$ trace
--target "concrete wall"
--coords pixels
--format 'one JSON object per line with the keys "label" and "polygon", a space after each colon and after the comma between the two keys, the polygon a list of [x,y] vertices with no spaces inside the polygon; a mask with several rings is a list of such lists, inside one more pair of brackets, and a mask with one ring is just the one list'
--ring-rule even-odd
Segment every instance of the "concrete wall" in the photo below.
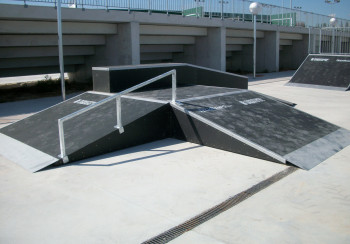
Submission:
{"label": "concrete wall", "polygon": [[[63,27],[63,38],[66,68],[70,72],[73,79],[84,82],[91,79],[91,67],[96,66],[124,65],[144,63],[173,62],[185,62],[219,70],[239,71],[252,72],[253,26],[252,22],[236,22],[227,19],[186,17],[152,13],[152,14],[137,12],[95,10],[87,9],[62,9]],[[57,36],[56,9],[49,7],[21,6],[1,4],[0,19],[0,76],[9,76],[28,73],[37,73],[58,70]],[[286,27],[257,23],[257,71],[262,72],[266,71],[271,72],[278,71],[280,66],[287,69],[296,69],[305,57],[308,47],[308,29]]]}

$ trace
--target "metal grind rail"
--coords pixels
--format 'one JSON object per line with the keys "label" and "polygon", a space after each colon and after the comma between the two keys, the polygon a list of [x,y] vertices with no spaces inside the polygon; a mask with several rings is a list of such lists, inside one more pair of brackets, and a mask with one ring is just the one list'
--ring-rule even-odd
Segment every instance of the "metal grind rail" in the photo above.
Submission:
{"label": "metal grind rail", "polygon": [[117,124],[114,128],[118,129],[120,133],[124,133],[124,129],[122,124],[121,109],[121,96],[125,95],[138,89],[171,75],[172,77],[172,98],[171,102],[175,104],[176,96],[176,70],[174,69],[167,72],[132,87],[125,90],[114,95],[104,99],[96,103],[92,104],[87,107],[70,114],[62,118],[58,119],[59,138],[60,142],[60,148],[61,154],[57,156],[63,159],[63,163],[68,163],[69,159],[66,153],[66,147],[64,135],[64,122],[84,113],[91,110],[96,108],[106,103],[115,99],[116,101]]}

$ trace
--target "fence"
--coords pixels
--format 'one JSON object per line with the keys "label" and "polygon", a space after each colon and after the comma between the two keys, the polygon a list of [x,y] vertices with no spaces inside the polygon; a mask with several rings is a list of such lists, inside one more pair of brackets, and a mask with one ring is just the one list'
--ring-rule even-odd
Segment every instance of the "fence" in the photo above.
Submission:
{"label": "fence", "polygon": [[[249,11],[249,5],[254,1],[244,0],[61,0],[62,7],[79,8],[88,8],[112,10],[149,12],[151,14],[152,12],[177,15],[192,16],[199,18],[213,18],[230,19],[234,21],[252,21],[252,15]],[[263,4],[263,9],[260,15],[257,16],[257,21],[263,23],[288,26],[315,27],[321,28],[329,26],[329,16],[307,12],[296,9],[285,8],[273,5]],[[56,6],[58,0],[0,0],[0,3],[9,3],[29,5],[50,6]],[[337,18],[340,27],[350,27],[350,20]]]}
{"label": "fence", "polygon": [[350,27],[327,27],[323,28],[319,28],[318,31],[320,32],[312,37],[312,34],[310,33],[309,53],[316,53],[323,54],[321,53],[342,54],[350,54]]}

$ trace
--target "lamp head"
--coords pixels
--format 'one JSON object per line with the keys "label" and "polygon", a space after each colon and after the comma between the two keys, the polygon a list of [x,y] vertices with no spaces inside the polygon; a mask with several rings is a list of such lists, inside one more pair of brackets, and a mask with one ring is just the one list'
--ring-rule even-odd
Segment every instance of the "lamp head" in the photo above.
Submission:
{"label": "lamp head", "polygon": [[333,18],[330,19],[330,24],[333,28],[334,27],[337,25],[337,19],[333,17]]}
{"label": "lamp head", "polygon": [[261,12],[262,8],[262,5],[261,4],[257,2],[252,2],[254,3],[251,3],[249,7],[249,11],[254,15],[260,14],[258,13]]}

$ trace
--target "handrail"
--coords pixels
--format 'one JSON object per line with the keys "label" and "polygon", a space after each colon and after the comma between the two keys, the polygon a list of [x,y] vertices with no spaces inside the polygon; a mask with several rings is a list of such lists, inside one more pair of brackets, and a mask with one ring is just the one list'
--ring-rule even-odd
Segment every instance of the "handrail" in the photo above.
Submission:
{"label": "handrail", "polygon": [[117,125],[113,127],[118,129],[119,133],[123,133],[124,129],[122,124],[121,111],[121,96],[129,93],[150,84],[163,78],[167,76],[172,75],[172,98],[171,103],[175,103],[176,99],[176,70],[174,69],[167,72],[127,89],[114,95],[97,102],[75,112],[65,116],[62,118],[58,119],[59,138],[60,142],[60,148],[61,154],[57,156],[63,159],[63,163],[68,163],[69,161],[66,151],[64,135],[64,128],[63,124],[64,122],[73,118],[88,111],[104,104],[116,98]]}

